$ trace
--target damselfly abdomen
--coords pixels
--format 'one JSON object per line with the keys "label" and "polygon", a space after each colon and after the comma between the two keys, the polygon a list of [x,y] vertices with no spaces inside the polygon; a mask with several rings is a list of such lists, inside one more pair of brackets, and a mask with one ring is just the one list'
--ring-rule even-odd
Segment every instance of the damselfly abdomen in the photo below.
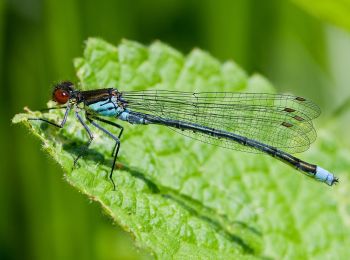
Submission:
{"label": "damselfly abdomen", "polygon": [[[320,113],[319,107],[312,102],[301,97],[278,94],[216,92],[204,92],[200,93],[157,90],[133,91],[119,91],[113,88],[100,89],[85,91],[75,90],[72,82],[62,82],[55,86],[52,99],[60,105],[65,105],[66,109],[62,122],[58,124],[42,118],[30,118],[30,120],[40,120],[61,128],[65,125],[69,112],[73,109],[76,117],[85,129],[89,136],[88,147],[93,139],[93,135],[89,127],[79,113],[78,105],[83,104],[86,120],[113,139],[115,144],[112,154],[113,162],[109,177],[114,186],[113,173],[120,146],[120,139],[123,132],[123,127],[117,123],[107,120],[106,117],[113,117],[133,124],[144,125],[155,124],[170,127],[182,134],[207,143],[235,150],[257,153],[264,153],[276,158],[315,179],[330,185],[339,181],[333,174],[318,166],[301,160],[291,155],[308,149],[311,142],[315,141],[316,135],[312,122]],[[115,135],[96,122],[103,122],[119,129],[119,133]],[[75,158],[75,164],[81,156]]]}

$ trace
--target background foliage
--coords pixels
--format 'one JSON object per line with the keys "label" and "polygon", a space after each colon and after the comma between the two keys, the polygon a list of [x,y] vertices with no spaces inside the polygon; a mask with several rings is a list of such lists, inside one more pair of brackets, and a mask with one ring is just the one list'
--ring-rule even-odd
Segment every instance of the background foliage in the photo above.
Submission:
{"label": "background foliage", "polygon": [[[40,149],[40,143],[32,138],[22,129],[10,125],[10,118],[26,105],[32,108],[42,108],[50,97],[51,83],[64,79],[75,79],[72,58],[82,55],[83,41],[90,36],[99,36],[116,44],[124,37],[148,43],[158,38],[187,53],[195,46],[205,49],[222,60],[233,59],[250,74],[257,71],[266,76],[277,86],[280,92],[291,92],[311,98],[319,103],[324,113],[317,123],[321,135],[314,149],[321,147],[329,151],[322,156],[313,150],[304,156],[318,162],[323,162],[338,170],[342,183],[328,194],[334,194],[330,201],[338,206],[327,206],[333,215],[339,216],[339,226],[319,226],[320,231],[329,228],[330,234],[341,232],[339,239],[348,239],[349,218],[348,179],[346,170],[349,142],[346,137],[346,130],[349,125],[348,117],[350,41],[348,33],[330,24],[347,28],[346,16],[335,11],[332,19],[321,14],[325,13],[316,1],[261,1],[255,0],[227,1],[122,1],[93,1],[65,0],[61,1],[14,0],[0,3],[0,77],[1,83],[0,138],[1,148],[0,181],[0,257],[6,259],[77,259],[133,259],[145,257],[142,252],[137,253],[128,235],[110,228],[111,220],[101,215],[99,207],[76,192],[63,181],[61,171]],[[311,200],[315,194],[302,201],[310,206],[310,211],[319,210]],[[338,249],[325,246],[323,256]],[[347,1],[332,1],[348,7]],[[290,204],[298,215],[300,211],[293,207],[293,193]],[[326,246],[328,241],[327,237],[319,237]],[[325,187],[313,188],[323,193]],[[285,183],[285,190],[293,185]],[[346,17],[340,22],[336,22],[339,17]],[[333,9],[346,12],[346,8]],[[273,187],[265,193],[273,192]]]}

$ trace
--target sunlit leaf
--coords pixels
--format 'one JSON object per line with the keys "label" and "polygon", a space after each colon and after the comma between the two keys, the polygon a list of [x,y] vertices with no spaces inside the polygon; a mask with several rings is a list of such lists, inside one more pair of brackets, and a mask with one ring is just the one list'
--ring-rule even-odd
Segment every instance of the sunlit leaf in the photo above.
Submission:
{"label": "sunlit leaf", "polygon": [[[177,134],[166,127],[129,125],[120,121],[125,128],[117,168],[114,173],[115,191],[107,177],[112,163],[111,152],[114,142],[91,126],[95,139],[85,157],[80,160],[78,168],[73,168],[73,160],[82,150],[82,146],[88,139],[84,130],[72,114],[64,128],[59,130],[39,121],[27,121],[27,117],[44,117],[59,123],[64,111],[52,110],[48,113],[32,112],[17,115],[12,122],[21,122],[42,140],[44,149],[61,165],[65,173],[65,179],[78,190],[101,204],[106,213],[119,225],[133,236],[137,245],[160,259],[237,259],[258,257],[289,258],[350,258],[349,250],[343,246],[350,243],[349,229],[350,223],[349,211],[350,201],[348,194],[350,181],[345,175],[349,168],[350,151],[340,147],[340,141],[326,131],[321,131],[322,142],[317,143],[302,159],[307,159],[337,173],[341,180],[340,185],[334,188],[315,182],[275,159],[266,156],[235,152],[197,142]],[[99,39],[92,38],[87,41],[84,56],[75,60],[80,89],[91,89],[105,87],[115,87],[122,90],[145,89],[152,88],[191,91],[239,91],[270,92],[274,91],[270,83],[260,75],[250,77],[233,62],[221,63],[207,53],[197,49],[186,56],[158,41],[147,47],[135,42],[125,40],[116,47]]]}

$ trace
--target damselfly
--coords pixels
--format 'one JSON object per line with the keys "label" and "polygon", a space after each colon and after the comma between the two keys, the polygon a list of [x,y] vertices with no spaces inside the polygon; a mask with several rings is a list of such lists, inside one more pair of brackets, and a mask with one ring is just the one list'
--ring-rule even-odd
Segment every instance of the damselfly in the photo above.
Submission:
{"label": "damselfly", "polygon": [[[32,118],[28,120],[40,120],[60,128],[64,127],[69,113],[73,108],[76,117],[86,131],[89,137],[87,147],[91,144],[93,137],[91,130],[79,113],[82,108],[85,112],[85,117],[87,121],[110,137],[116,142],[112,153],[113,159],[112,167],[109,176],[114,188],[113,173],[120,146],[120,139],[123,132],[123,127],[117,123],[107,120],[106,117],[113,117],[133,124],[144,125],[155,124],[169,127],[182,134],[203,142],[235,150],[257,153],[263,153],[278,159],[304,173],[308,176],[331,186],[339,180],[334,175],[321,167],[301,160],[291,155],[308,149],[311,142],[315,141],[316,135],[312,122],[320,113],[318,106],[302,97],[279,94],[212,92],[204,92],[200,93],[158,90],[130,91],[119,91],[114,88],[110,88],[82,91],[74,89],[73,83],[67,81],[57,84],[54,89],[52,99],[66,108],[62,122],[58,124],[43,118]],[[119,133],[115,134],[102,127],[98,122],[106,123],[118,129]],[[74,165],[82,155],[81,153],[75,160]]]}

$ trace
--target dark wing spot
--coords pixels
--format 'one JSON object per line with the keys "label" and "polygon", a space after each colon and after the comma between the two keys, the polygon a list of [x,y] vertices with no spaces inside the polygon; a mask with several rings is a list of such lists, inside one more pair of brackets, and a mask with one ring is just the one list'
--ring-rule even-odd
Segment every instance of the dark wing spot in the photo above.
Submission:
{"label": "dark wing spot", "polygon": [[284,111],[285,111],[289,113],[294,112],[295,112],[295,109],[289,108],[284,108],[283,112]]}
{"label": "dark wing spot", "polygon": [[299,116],[295,115],[296,116],[292,117],[298,121],[304,121],[304,118],[303,118]]}
{"label": "dark wing spot", "polygon": [[298,101],[306,101],[306,99],[302,97],[296,97],[295,99]]}
{"label": "dark wing spot", "polygon": [[281,125],[289,128],[293,126],[294,125],[286,122],[282,122],[284,123],[281,123]]}

